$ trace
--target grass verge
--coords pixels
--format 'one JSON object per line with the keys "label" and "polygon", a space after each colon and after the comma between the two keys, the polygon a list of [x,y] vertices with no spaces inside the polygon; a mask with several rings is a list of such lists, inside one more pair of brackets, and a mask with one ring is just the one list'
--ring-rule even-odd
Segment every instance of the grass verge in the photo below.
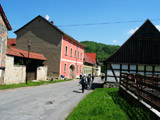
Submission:
{"label": "grass verge", "polygon": [[69,79],[65,80],[61,80],[47,81],[37,81],[39,82],[28,81],[28,84],[24,83],[16,84],[2,85],[0,85],[0,90],[6,89],[10,89],[24,87],[33,86],[37,86],[47,84],[51,84],[61,82],[70,81],[73,79]]}
{"label": "grass verge", "polygon": [[67,120],[151,120],[149,117],[149,113],[148,113],[144,111],[140,108],[129,105],[126,100],[120,97],[118,93],[119,88],[99,88],[95,90],[80,102],[72,112],[67,118]]}

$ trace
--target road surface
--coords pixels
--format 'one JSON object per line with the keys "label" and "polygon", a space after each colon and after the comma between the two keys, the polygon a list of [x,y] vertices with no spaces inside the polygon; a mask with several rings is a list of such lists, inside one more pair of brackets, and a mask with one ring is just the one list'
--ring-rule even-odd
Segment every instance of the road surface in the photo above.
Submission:
{"label": "road surface", "polygon": [[4,90],[0,90],[0,120],[64,120],[66,117],[73,109],[86,95],[92,91],[93,90],[87,90],[86,89],[84,93],[81,93],[81,87],[78,80],[75,80],[71,81],[45,85],[33,87],[26,87],[14,89]]}

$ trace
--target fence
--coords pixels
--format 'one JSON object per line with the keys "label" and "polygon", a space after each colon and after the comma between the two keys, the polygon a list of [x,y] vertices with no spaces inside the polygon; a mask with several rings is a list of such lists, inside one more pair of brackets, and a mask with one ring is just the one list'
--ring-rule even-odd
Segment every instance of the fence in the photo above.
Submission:
{"label": "fence", "polygon": [[138,100],[142,100],[147,103],[152,107],[158,110],[159,112],[160,110],[160,78],[159,76],[154,74],[153,76],[153,74],[147,75],[148,74],[143,75],[139,74],[135,74],[121,73],[120,86],[121,87],[123,86],[126,90],[131,92],[132,93],[139,98],[138,99]]}

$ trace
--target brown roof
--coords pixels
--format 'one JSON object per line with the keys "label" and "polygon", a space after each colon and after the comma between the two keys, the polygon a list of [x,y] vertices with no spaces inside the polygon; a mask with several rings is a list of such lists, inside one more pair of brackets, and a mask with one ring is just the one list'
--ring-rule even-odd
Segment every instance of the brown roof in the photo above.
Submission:
{"label": "brown roof", "polygon": [[70,39],[72,41],[78,44],[84,48],[85,47],[87,47],[76,40],[72,37],[67,34],[58,28],[58,27],[51,23],[43,17],[39,15],[38,16],[26,24],[22,27],[15,31],[15,33],[19,31],[25,27],[38,18],[41,18],[53,27],[60,32],[66,37]]}
{"label": "brown roof", "polygon": [[[7,54],[9,55],[21,57],[26,58],[28,58],[28,51],[26,51],[14,48],[9,48],[11,49],[7,48]],[[35,53],[33,52],[29,52],[29,58],[32,59],[42,60],[46,61],[48,59],[46,58],[41,54]]]}
{"label": "brown roof", "polygon": [[10,25],[8,20],[5,14],[5,12],[4,12],[2,7],[0,3],[0,12],[2,16],[4,23],[5,21],[5,25],[6,25],[8,30],[12,30],[11,25]]}

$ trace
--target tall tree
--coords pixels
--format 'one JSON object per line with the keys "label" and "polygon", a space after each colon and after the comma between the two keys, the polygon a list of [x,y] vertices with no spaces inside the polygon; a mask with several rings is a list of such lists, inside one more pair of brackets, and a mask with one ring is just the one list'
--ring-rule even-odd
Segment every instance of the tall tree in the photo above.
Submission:
{"label": "tall tree", "polygon": [[104,72],[103,60],[107,59],[107,58],[113,54],[120,46],[116,45],[107,45],[102,43],[98,43],[93,41],[82,41],[80,42],[88,47],[85,48],[85,52],[92,53],[96,53],[97,51],[97,57],[98,61],[100,64],[102,68],[102,72]]}

